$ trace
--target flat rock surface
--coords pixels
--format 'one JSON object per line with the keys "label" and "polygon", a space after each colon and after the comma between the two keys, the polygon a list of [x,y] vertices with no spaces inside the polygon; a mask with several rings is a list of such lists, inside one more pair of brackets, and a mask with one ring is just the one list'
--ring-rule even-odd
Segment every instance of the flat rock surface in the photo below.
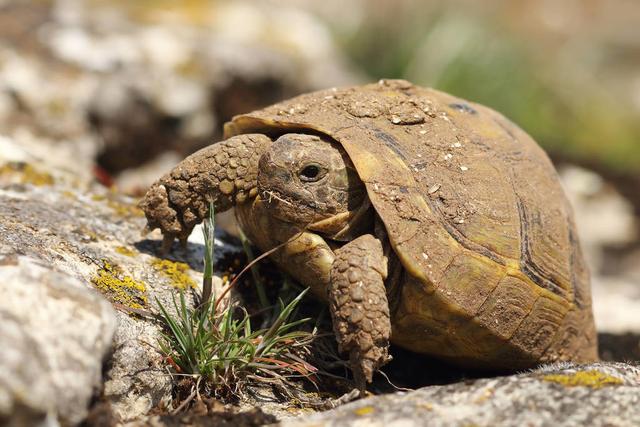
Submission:
{"label": "flat rock surface", "polygon": [[[36,400],[41,382],[49,381],[46,395],[55,395],[66,402],[65,407],[59,406],[60,418],[79,422],[94,392],[103,392],[119,419],[130,419],[146,413],[153,407],[170,400],[172,384],[157,347],[160,332],[158,324],[135,314],[133,310],[157,312],[156,299],[168,307],[179,289],[191,296],[201,283],[203,244],[189,243],[186,249],[175,248],[170,258],[159,258],[156,254],[160,244],[156,235],[142,236],[145,221],[134,200],[47,166],[5,138],[0,155],[0,261],[0,276],[13,279],[1,281],[3,300],[0,306],[1,318],[26,319],[22,328],[32,325],[31,330],[36,331],[37,323],[42,323],[42,330],[32,335],[28,332],[16,332],[3,320],[0,335],[10,342],[0,344],[0,348],[11,348],[13,353],[26,345],[29,349],[24,356],[28,366],[43,365],[32,374],[39,380],[29,392]],[[74,367],[79,375],[91,367],[91,384],[76,396],[72,390],[56,394],[55,389],[68,383],[56,380]],[[57,288],[70,281],[87,294],[77,293],[80,302],[64,304],[69,297]],[[117,309],[117,314],[94,319],[86,309],[91,299],[95,300],[94,318],[105,304]],[[6,396],[18,393],[17,388],[0,383],[1,409],[9,407],[12,398]],[[12,274],[13,265],[23,258],[37,266],[21,275]],[[49,346],[60,346],[57,363],[40,363],[40,353],[49,355]],[[15,369],[15,360],[4,357],[0,361],[0,379]],[[102,391],[99,387],[103,353],[112,347]],[[63,355],[77,345],[82,350],[65,359]],[[82,355],[92,349],[97,353],[90,363]],[[24,294],[28,286],[33,287],[33,293]],[[217,277],[213,285],[219,288],[221,281]]]}
{"label": "flat rock surface", "polygon": [[115,313],[110,304],[96,292],[92,291],[76,278],[71,275],[52,270],[46,265],[30,257],[18,256],[14,254],[0,255],[0,346],[2,353],[0,360],[0,425],[36,425],[48,416],[60,418],[64,423],[75,424],[85,419],[91,398],[102,388],[101,376],[103,360],[110,349],[116,323]]}
{"label": "flat rock surface", "polygon": [[635,426],[640,418],[640,367],[619,363],[598,363],[585,366],[553,365],[519,375],[478,380],[447,385],[426,387],[410,392],[376,396],[342,406],[330,411],[284,421],[280,425],[287,427],[310,426],[318,427],[357,426],[381,426],[390,427],[413,426],[601,426]]}

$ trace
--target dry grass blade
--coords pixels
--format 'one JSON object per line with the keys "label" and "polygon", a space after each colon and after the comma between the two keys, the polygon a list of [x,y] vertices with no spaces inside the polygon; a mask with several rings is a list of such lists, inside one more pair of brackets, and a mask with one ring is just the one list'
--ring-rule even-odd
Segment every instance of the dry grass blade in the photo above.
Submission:
{"label": "dry grass blade", "polygon": [[225,289],[221,294],[218,299],[218,303],[223,300],[226,295],[237,283],[240,278],[258,262],[272,254],[284,246],[290,243],[300,237],[305,231],[304,228],[303,230],[285,242],[284,242],[265,252],[248,263],[234,279]]}

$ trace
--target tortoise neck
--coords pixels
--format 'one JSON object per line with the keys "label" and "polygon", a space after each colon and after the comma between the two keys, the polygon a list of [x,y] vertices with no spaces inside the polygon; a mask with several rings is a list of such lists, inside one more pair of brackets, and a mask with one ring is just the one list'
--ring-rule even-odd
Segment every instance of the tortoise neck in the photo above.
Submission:
{"label": "tortoise neck", "polygon": [[338,214],[321,220],[311,224],[306,228],[319,234],[328,239],[336,241],[345,242],[350,241],[363,234],[369,233],[373,228],[373,224],[374,216],[371,204],[367,196],[357,209],[344,212]]}

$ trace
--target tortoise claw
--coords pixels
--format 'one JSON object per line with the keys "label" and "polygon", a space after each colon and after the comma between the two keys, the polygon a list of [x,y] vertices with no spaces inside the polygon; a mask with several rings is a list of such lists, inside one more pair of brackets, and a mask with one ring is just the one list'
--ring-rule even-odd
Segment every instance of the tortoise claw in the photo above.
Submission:
{"label": "tortoise claw", "polygon": [[141,236],[144,237],[146,236],[154,230],[147,224],[141,231]]}

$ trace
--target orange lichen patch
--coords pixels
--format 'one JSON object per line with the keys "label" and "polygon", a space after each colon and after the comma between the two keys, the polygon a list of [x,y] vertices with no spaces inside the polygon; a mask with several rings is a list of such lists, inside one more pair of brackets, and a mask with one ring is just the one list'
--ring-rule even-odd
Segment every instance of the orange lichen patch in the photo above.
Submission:
{"label": "orange lichen patch", "polygon": [[188,273],[190,267],[185,263],[172,261],[164,259],[163,260],[157,259],[152,261],[152,265],[162,274],[170,279],[171,283],[175,288],[183,290],[196,287],[196,283]]}
{"label": "orange lichen patch", "polygon": [[120,254],[123,255],[130,257],[133,257],[137,255],[137,252],[124,246],[119,246],[115,248],[115,251]]}
{"label": "orange lichen patch", "polygon": [[53,185],[55,181],[52,175],[48,173],[39,170],[35,167],[27,163],[21,162],[8,162],[0,167],[0,177],[8,179],[11,182],[25,184],[31,184],[37,186],[42,186]]}
{"label": "orange lichen patch", "polygon": [[136,280],[125,274],[120,267],[107,261],[103,261],[103,266],[91,280],[92,284],[113,302],[121,304],[131,308],[140,309],[147,305],[146,287],[144,283]]}
{"label": "orange lichen patch", "polygon": [[567,387],[578,387],[578,386],[594,388],[595,389],[607,386],[616,386],[625,383],[621,379],[601,372],[596,370],[589,370],[566,374],[554,374],[546,375],[542,377],[543,380],[560,384]]}

